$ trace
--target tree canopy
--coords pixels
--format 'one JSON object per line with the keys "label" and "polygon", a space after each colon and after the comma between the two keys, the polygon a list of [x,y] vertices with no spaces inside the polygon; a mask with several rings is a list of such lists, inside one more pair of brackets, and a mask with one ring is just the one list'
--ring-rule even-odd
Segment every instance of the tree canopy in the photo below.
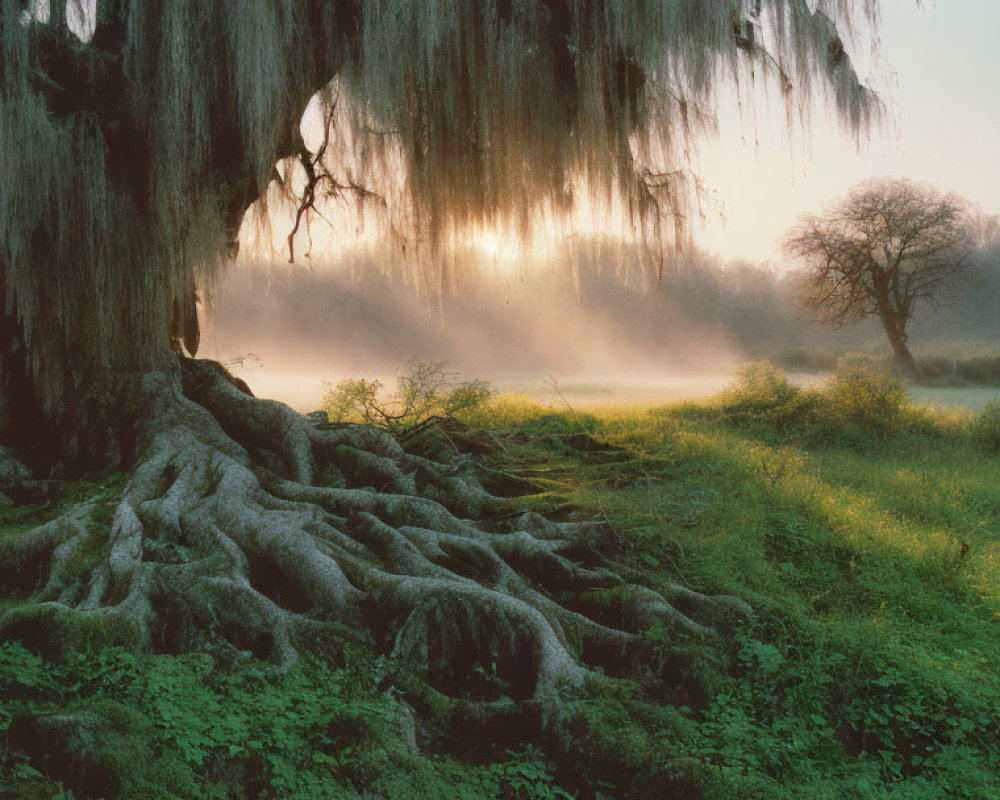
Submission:
{"label": "tree canopy", "polygon": [[[859,83],[841,44],[855,15],[873,19],[876,2],[699,0],[508,0],[504,2],[379,0],[331,0],[149,3],[142,0],[29,0],[5,3],[0,20],[0,137],[3,142],[0,241],[2,292],[19,355],[4,355],[8,368],[17,363],[46,416],[65,412],[67,396],[86,385],[105,383],[111,365],[117,372],[147,369],[167,348],[168,334],[197,348],[191,285],[213,281],[247,210],[275,183],[289,196],[295,183],[330,178],[323,191],[359,195],[369,186],[381,187],[391,215],[431,240],[464,223],[505,216],[526,224],[540,206],[566,213],[578,192],[618,199],[637,224],[685,224],[687,194],[684,155],[711,124],[718,83],[764,70],[778,76],[790,107],[803,107],[812,91],[827,89],[848,126],[862,128],[877,102]],[[336,125],[320,157],[304,143],[299,120],[314,95]]]}
{"label": "tree canopy", "polygon": [[867,181],[821,215],[806,215],[785,240],[786,252],[807,262],[802,300],[825,320],[841,325],[872,316],[878,316],[900,365],[915,374],[916,364],[907,346],[906,327],[919,303],[935,309],[951,299],[976,245],[968,205],[958,197],[905,179]]}

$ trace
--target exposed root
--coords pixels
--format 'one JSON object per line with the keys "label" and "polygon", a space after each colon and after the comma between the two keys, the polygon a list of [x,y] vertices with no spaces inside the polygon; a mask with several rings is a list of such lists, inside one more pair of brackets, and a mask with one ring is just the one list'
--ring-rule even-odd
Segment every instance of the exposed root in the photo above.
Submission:
{"label": "exposed root", "polygon": [[[707,597],[678,586],[663,594],[639,586],[623,586],[596,566],[601,539],[610,535],[606,523],[553,523],[536,514],[505,515],[505,502],[488,488],[501,487],[508,495],[531,487],[483,465],[468,451],[493,447],[486,438],[442,439],[428,428],[402,441],[372,427],[320,424],[274,402],[253,398],[210,362],[185,361],[182,378],[154,372],[141,377],[137,467],[125,489],[102,542],[94,520],[95,503],[73,506],[60,518],[8,540],[0,551],[0,585],[9,593],[38,599],[0,616],[0,636],[17,636],[51,653],[93,637],[149,651],[172,652],[197,647],[207,631],[225,648],[271,660],[281,670],[291,666],[316,626],[333,623],[367,632],[388,655],[416,664],[430,685],[462,706],[465,719],[510,716],[513,702],[532,700],[555,709],[560,695],[603,673],[622,674],[642,664],[646,632],[655,627],[681,639],[711,640],[716,633],[708,622],[719,609],[746,615],[750,610],[737,599]],[[343,478],[336,487],[315,485],[332,470]],[[480,678],[484,664],[496,671],[487,687]]]}

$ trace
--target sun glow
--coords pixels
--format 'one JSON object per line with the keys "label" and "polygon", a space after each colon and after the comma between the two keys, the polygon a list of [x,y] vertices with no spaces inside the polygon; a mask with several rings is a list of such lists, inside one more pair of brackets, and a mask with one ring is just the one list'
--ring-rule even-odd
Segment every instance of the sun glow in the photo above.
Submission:
{"label": "sun glow", "polygon": [[509,271],[515,268],[529,256],[530,244],[512,233],[501,228],[478,228],[471,231],[463,244],[467,244],[478,260],[493,263],[500,271]]}
{"label": "sun glow", "polygon": [[498,257],[502,251],[508,251],[509,249],[502,240],[500,236],[497,232],[481,232],[473,244],[485,255],[492,258]]}

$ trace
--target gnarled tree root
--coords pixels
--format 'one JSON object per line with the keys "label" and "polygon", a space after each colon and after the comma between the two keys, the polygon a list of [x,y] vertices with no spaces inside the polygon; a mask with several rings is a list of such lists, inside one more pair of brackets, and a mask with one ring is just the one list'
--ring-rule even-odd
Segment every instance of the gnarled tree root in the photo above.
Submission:
{"label": "gnarled tree root", "polygon": [[[324,625],[366,631],[385,652],[415,665],[431,688],[449,698],[458,719],[486,724],[512,716],[521,702],[529,704],[544,726],[558,711],[560,697],[584,687],[588,680],[642,669],[650,654],[643,634],[654,626],[680,638],[711,641],[716,632],[705,621],[719,612],[750,613],[739,600],[701,595],[679,586],[663,594],[638,586],[622,586],[597,567],[602,539],[609,533],[603,523],[553,523],[532,512],[511,518],[504,501],[485,490],[497,473],[460,454],[443,464],[408,451],[393,436],[372,427],[322,425],[276,402],[252,398],[212,362],[183,361],[182,376],[151,372],[141,377],[138,392],[142,404],[136,433],[137,465],[116,508],[99,558],[80,556],[95,540],[94,503],[73,506],[60,518],[8,540],[0,552],[0,584],[34,599],[0,616],[0,637],[16,636],[51,654],[95,638],[145,651],[170,652],[197,647],[199,632],[210,630],[234,652],[249,652],[287,670]],[[487,686],[480,678],[485,664],[495,673]],[[339,486],[315,485],[320,474]]]}

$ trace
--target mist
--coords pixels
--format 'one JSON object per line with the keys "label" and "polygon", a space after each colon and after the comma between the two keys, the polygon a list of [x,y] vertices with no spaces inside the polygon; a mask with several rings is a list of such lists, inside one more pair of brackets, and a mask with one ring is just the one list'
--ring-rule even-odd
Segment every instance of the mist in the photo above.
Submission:
{"label": "mist", "polygon": [[[246,262],[230,272],[227,282],[206,302],[202,355],[224,362],[259,395],[281,400],[304,412],[320,407],[326,384],[348,377],[379,378],[391,389],[397,371],[411,360],[446,362],[448,372],[491,381],[499,390],[519,392],[543,401],[562,402],[555,388],[575,406],[659,402],[708,397],[730,382],[741,362],[769,358],[794,373],[804,360],[831,362],[848,351],[888,352],[876,319],[842,329],[823,327],[807,316],[795,302],[795,274],[747,262],[728,262],[701,252],[690,253],[680,262],[663,265],[643,246],[578,240],[545,257],[495,255],[474,248],[422,266],[384,251],[350,256],[329,264],[286,264]],[[918,355],[939,355],[995,345],[1000,331],[1000,284],[997,249],[985,249],[952,306],[931,314],[929,308],[916,314],[910,331]]]}
{"label": "mist", "polygon": [[326,383],[349,377],[380,378],[391,387],[397,370],[412,359],[447,362],[448,371],[492,381],[499,389],[555,398],[552,381],[579,400],[614,403],[706,396],[723,385],[747,353],[733,327],[735,291],[730,286],[727,302],[720,302],[722,279],[716,268],[696,263],[658,279],[651,255],[638,246],[612,247],[585,241],[543,265],[504,264],[484,253],[468,252],[416,277],[400,261],[372,255],[343,259],[335,265],[316,266],[248,264],[231,272],[228,281],[210,301],[203,339],[203,354],[227,363],[260,394],[282,400],[303,411],[319,407]]}

